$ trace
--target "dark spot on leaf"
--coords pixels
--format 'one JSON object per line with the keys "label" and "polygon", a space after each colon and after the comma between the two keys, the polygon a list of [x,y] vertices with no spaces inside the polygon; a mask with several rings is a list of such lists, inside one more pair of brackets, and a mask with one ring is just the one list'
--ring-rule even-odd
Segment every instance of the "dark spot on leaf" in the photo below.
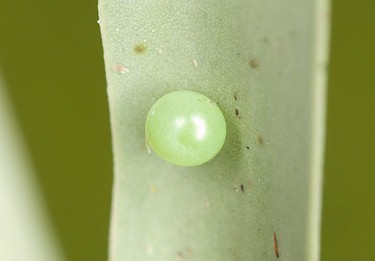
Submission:
{"label": "dark spot on leaf", "polygon": [[242,192],[244,193],[244,185],[242,183],[240,186]]}
{"label": "dark spot on leaf", "polygon": [[249,150],[250,149],[249,146],[245,146],[247,147],[245,148]]}
{"label": "dark spot on leaf", "polygon": [[236,101],[238,100],[237,91],[236,93],[235,91],[233,96]]}
{"label": "dark spot on leaf", "polygon": [[240,113],[238,109],[235,109],[235,115],[240,119],[241,118]]}
{"label": "dark spot on leaf", "polygon": [[276,233],[274,230],[273,242],[274,240],[274,249],[276,257],[279,258],[279,251],[278,244],[277,240]]}
{"label": "dark spot on leaf", "polygon": [[144,44],[140,43],[142,44],[138,44],[134,46],[134,52],[137,54],[143,54],[147,49],[147,48]]}
{"label": "dark spot on leaf", "polygon": [[251,60],[250,59],[249,64],[250,66],[255,69],[255,68],[259,67],[260,63],[259,59],[255,58]]}

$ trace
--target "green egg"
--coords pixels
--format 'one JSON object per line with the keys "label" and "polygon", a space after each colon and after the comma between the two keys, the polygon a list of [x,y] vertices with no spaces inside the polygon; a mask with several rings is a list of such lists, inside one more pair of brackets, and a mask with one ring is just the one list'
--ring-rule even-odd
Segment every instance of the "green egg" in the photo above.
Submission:
{"label": "green egg", "polygon": [[221,149],[225,141],[226,135],[226,125],[225,118],[215,102],[200,93],[189,91],[177,91],[165,95],[155,102],[148,114],[146,121],[145,130],[146,142],[159,157],[173,164],[181,166],[197,166],[205,163],[215,157]]}

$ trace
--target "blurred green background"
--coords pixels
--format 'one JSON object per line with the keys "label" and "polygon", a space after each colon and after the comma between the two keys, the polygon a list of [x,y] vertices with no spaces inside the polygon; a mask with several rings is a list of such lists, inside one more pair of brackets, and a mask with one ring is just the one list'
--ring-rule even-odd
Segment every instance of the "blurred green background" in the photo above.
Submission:
{"label": "blurred green background", "polygon": [[[33,0],[0,0],[0,65],[31,156],[54,224],[68,260],[106,260],[112,176],[112,166],[109,121],[103,60],[97,13],[97,2],[93,0]],[[375,4],[373,0],[350,1],[346,0],[337,0],[333,2],[332,23],[331,58],[329,71],[327,139],[325,168],[323,226],[322,235],[322,261],[339,260],[375,260],[375,188],[375,117],[371,114],[375,108]]]}

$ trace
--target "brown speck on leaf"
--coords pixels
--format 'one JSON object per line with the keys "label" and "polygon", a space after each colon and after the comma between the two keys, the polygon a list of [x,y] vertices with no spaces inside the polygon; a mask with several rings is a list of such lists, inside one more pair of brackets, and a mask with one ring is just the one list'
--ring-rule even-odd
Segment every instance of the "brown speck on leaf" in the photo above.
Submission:
{"label": "brown speck on leaf", "polygon": [[235,114],[238,118],[239,120],[241,117],[240,113],[238,109],[235,109]]}
{"label": "brown speck on leaf", "polygon": [[273,242],[274,240],[274,249],[276,257],[279,258],[279,251],[278,244],[277,240],[276,233],[274,230]]}
{"label": "brown speck on leaf", "polygon": [[145,52],[147,48],[146,47],[145,45],[141,43],[142,44],[138,44],[134,46],[134,52],[137,54],[141,54]]}
{"label": "brown speck on leaf", "polygon": [[242,192],[244,193],[244,185],[242,183],[240,186]]}
{"label": "brown speck on leaf", "polygon": [[255,69],[255,68],[259,67],[260,63],[259,59],[255,58],[251,60],[250,59],[249,64],[250,66]]}
{"label": "brown speck on leaf", "polygon": [[264,143],[263,139],[261,135],[258,135],[257,137],[257,141],[260,142],[258,143],[262,145]]}
{"label": "brown speck on leaf", "polygon": [[233,96],[236,101],[238,100],[237,91],[236,93],[235,91]]}

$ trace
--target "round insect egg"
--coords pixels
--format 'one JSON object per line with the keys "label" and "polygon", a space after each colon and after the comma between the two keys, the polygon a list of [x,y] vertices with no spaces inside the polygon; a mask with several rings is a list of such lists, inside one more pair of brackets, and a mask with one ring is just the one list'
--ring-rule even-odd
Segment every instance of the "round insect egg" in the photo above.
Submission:
{"label": "round insect egg", "polygon": [[221,111],[215,103],[207,97],[199,93],[190,91],[177,91],[165,95],[155,102],[148,113],[145,126],[145,134],[146,142],[159,157],[173,164],[181,166],[197,166],[205,163],[215,157],[221,149],[225,141],[226,135],[226,123],[223,115]]}

